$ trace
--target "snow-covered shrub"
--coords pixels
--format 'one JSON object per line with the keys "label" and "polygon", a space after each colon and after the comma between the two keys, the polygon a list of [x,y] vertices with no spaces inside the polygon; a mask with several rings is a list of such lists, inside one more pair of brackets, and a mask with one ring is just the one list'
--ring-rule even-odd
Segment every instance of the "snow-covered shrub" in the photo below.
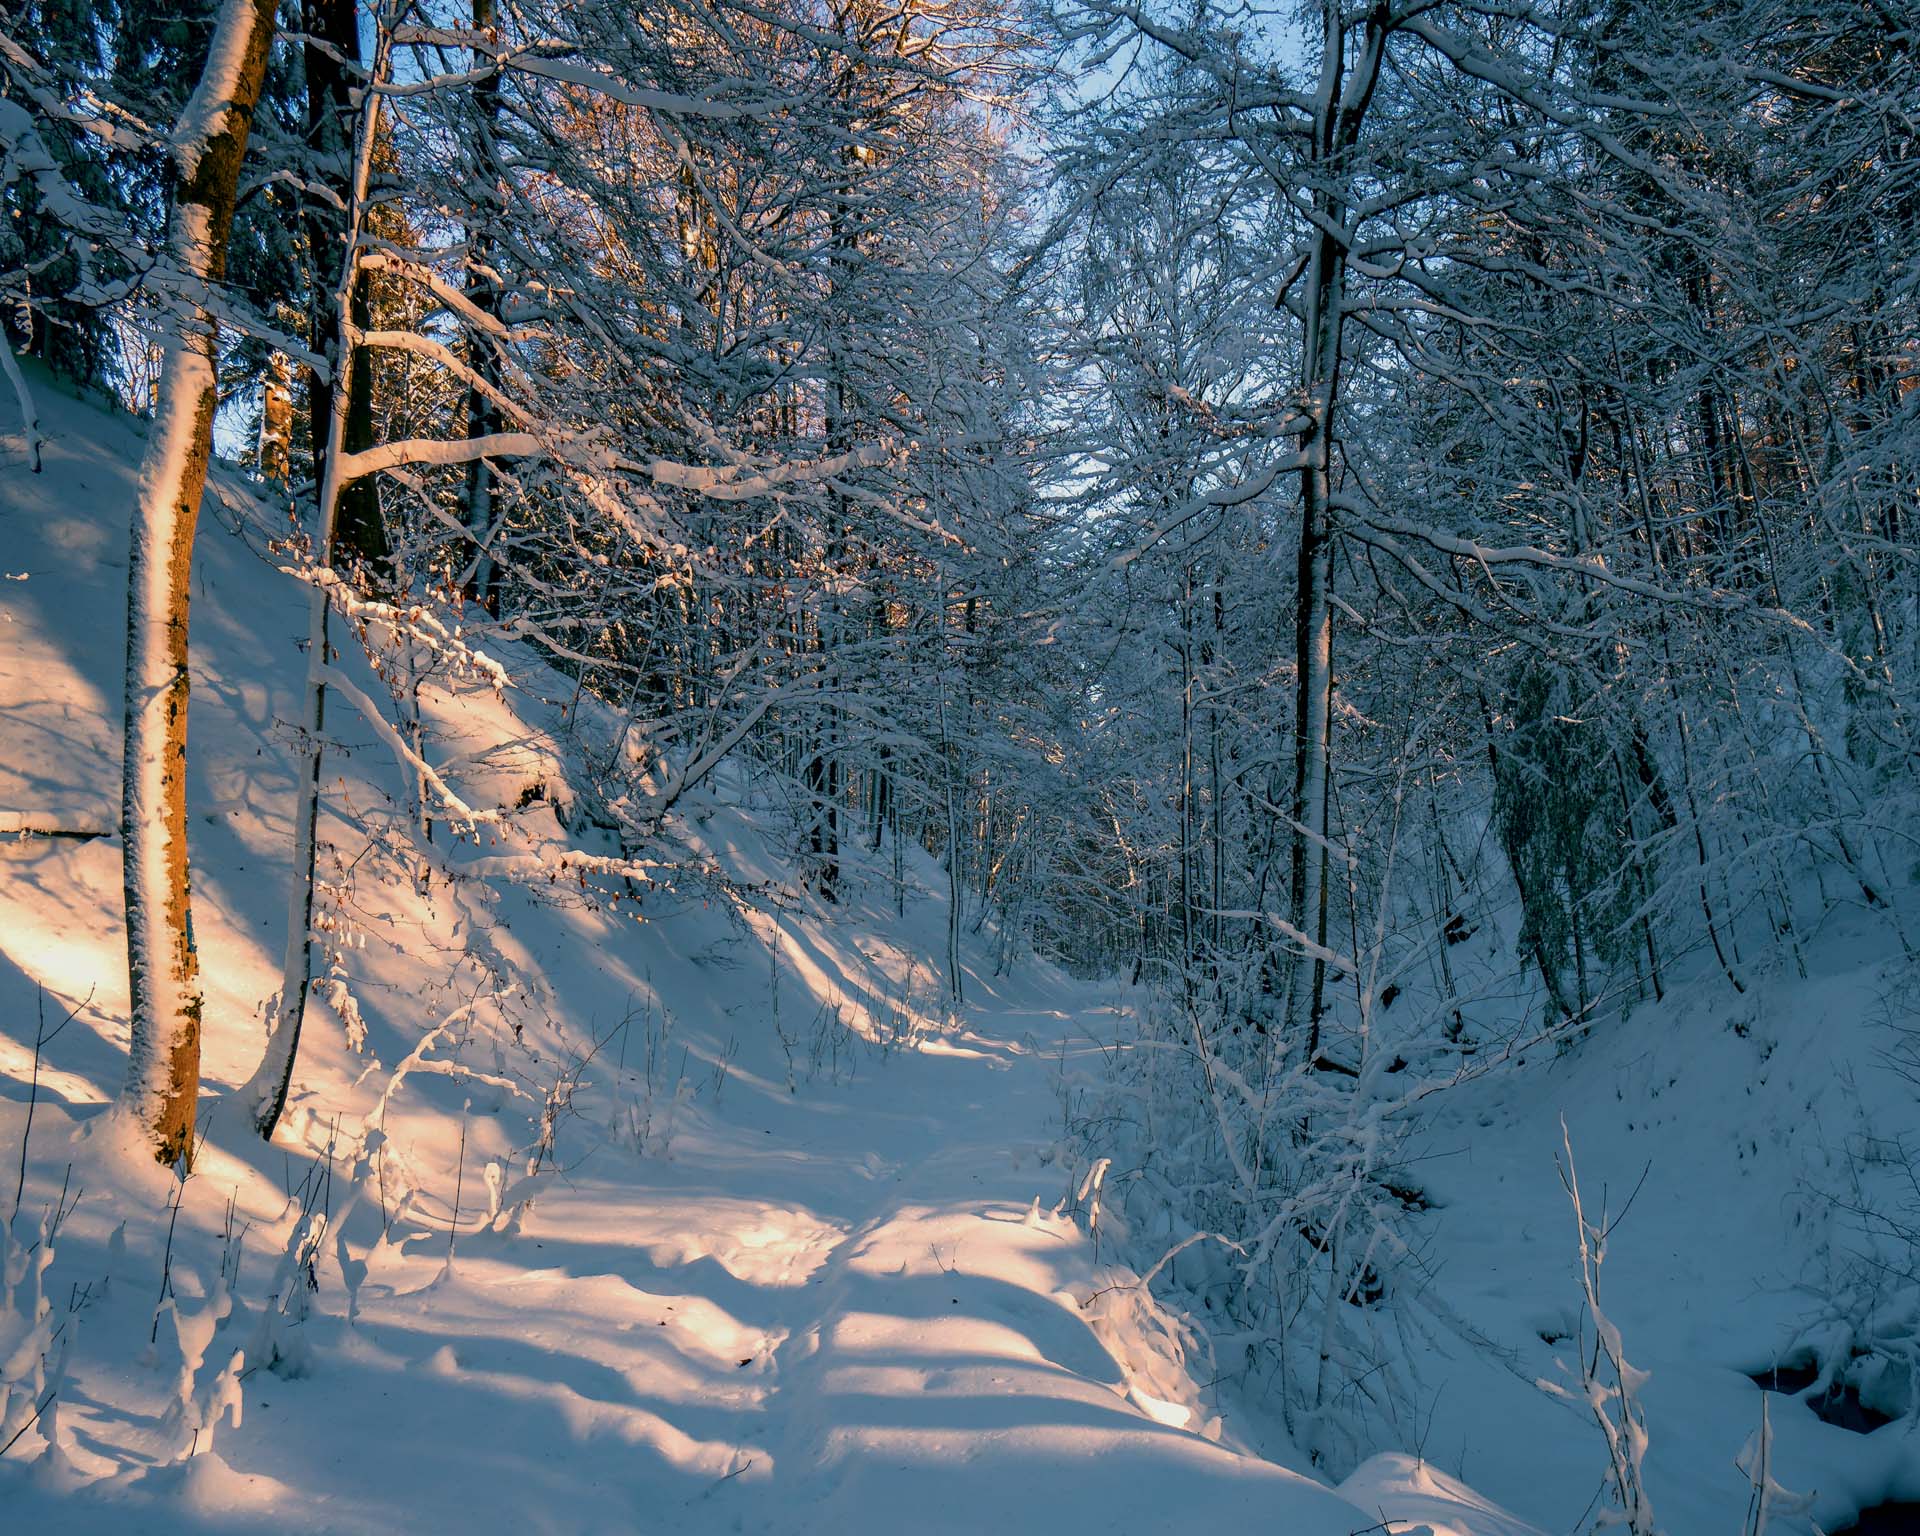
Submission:
{"label": "snow-covered shrub", "polygon": [[1402,1160],[1408,1109],[1423,1090],[1387,1056],[1365,1059],[1352,1077],[1242,1050],[1232,1054],[1171,1002],[1149,1004],[1127,1049],[1110,1053],[1104,1080],[1067,1078],[1068,1130],[1088,1170],[1078,1213],[1155,1277],[1155,1288],[1206,1325],[1223,1374],[1272,1396],[1294,1438],[1317,1462],[1342,1475],[1381,1444],[1408,1436],[1412,1398],[1405,1337],[1428,1300],[1406,1229],[1421,1196],[1394,1173]]}
{"label": "snow-covered shrub", "polygon": [[215,1340],[235,1316],[234,1274],[224,1262],[210,1291],[199,1308],[188,1311],[174,1294],[162,1299],[156,1323],[166,1326],[173,1354],[174,1384],[164,1422],[176,1443],[176,1453],[181,1459],[212,1449],[215,1426],[227,1414],[236,1428],[241,1422],[243,1402],[239,1383],[249,1356],[245,1349],[219,1346]]}
{"label": "snow-covered shrub", "polygon": [[[299,1378],[310,1370],[311,1354],[303,1327],[313,1312],[313,1299],[320,1289],[319,1270],[324,1242],[330,1226],[328,1214],[318,1203],[304,1207],[296,1196],[287,1241],[278,1262],[262,1310],[244,1351],[248,1370],[267,1369],[285,1378]],[[218,1400],[208,1397],[216,1417]]]}
{"label": "snow-covered shrub", "polygon": [[[1861,1128],[1832,1150],[1827,1175],[1807,1182],[1801,1198],[1825,1231],[1819,1270],[1809,1286],[1816,1308],[1780,1352],[1779,1360],[1811,1367],[1815,1373],[1806,1395],[1817,1402],[1856,1397],[1859,1409],[1889,1419],[1910,1419],[1910,1428],[1920,1432],[1920,1141],[1910,1134],[1879,1134],[1875,1116],[1861,1105]],[[1920,1024],[1910,1009],[1903,1009],[1891,1020],[1883,1059],[1891,1074],[1920,1094]],[[1915,977],[1910,965],[1898,979],[1908,989]]]}
{"label": "snow-covered shrub", "polygon": [[0,1223],[0,1449],[11,1445],[36,1421],[52,1445],[52,1425],[45,1417],[57,1392],[65,1335],[55,1344],[59,1329],[45,1291],[45,1276],[54,1259],[53,1215],[49,1211],[33,1229],[17,1216],[12,1223]]}
{"label": "snow-covered shrub", "polygon": [[638,1020],[640,1054],[637,1070],[622,1069],[609,1133],[640,1156],[670,1157],[672,1142],[682,1108],[693,1097],[693,1085],[686,1076],[687,1050],[673,1051],[675,1025],[671,1013],[649,1000],[643,1008],[630,1015],[620,1028],[627,1030]]}
{"label": "snow-covered shrub", "polygon": [[1920,1427],[1920,1149],[1907,1138],[1860,1137],[1846,1148],[1848,1187],[1839,1199],[1835,1234],[1826,1257],[1826,1274],[1816,1286],[1817,1308],[1780,1356],[1809,1364],[1818,1372],[1807,1392],[1816,1399],[1855,1393],[1862,1408],[1892,1420],[1909,1417]]}
{"label": "snow-covered shrub", "polygon": [[[1609,1484],[1615,1505],[1602,1524],[1624,1524],[1632,1536],[1656,1536],[1657,1528],[1644,1480],[1644,1461],[1650,1437],[1638,1394],[1649,1375],[1627,1361],[1622,1333],[1601,1308],[1600,1286],[1608,1239],[1617,1220],[1603,1206],[1597,1218],[1590,1216],[1583,1201],[1570,1141],[1563,1118],[1561,1178],[1575,1217],[1583,1320],[1574,1337],[1577,1387],[1542,1380],[1541,1389],[1586,1406],[1607,1448]],[[1760,1492],[1767,1492],[1763,1473]],[[1586,1328],[1593,1330],[1590,1348]]]}

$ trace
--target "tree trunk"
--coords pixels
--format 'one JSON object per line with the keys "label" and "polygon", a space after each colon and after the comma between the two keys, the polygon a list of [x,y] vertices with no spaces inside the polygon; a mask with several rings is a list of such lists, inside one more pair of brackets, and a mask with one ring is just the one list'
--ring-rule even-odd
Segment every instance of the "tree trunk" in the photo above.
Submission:
{"label": "tree trunk", "polygon": [[[1294,784],[1290,807],[1293,853],[1290,901],[1292,925],[1325,950],[1326,852],[1332,677],[1332,532],[1331,528],[1332,448],[1339,392],[1348,251],[1341,236],[1349,212],[1343,199],[1324,186],[1313,194],[1317,220],[1309,259],[1302,355],[1301,519],[1296,598],[1296,684]],[[1324,44],[1314,123],[1314,156],[1318,170],[1333,171],[1355,142],[1379,76],[1390,17],[1384,4],[1369,12],[1362,48],[1349,69],[1345,53],[1346,18],[1336,0],[1323,0]],[[1325,982],[1325,962],[1311,958],[1305,1059],[1317,1058]],[[1297,1017],[1299,990],[1289,987],[1289,1012]]]}
{"label": "tree trunk", "polygon": [[[208,308],[196,305],[180,316],[164,344],[157,403],[141,468],[130,538],[122,818],[130,991],[129,1071],[123,1104],[137,1119],[158,1160],[169,1165],[191,1157],[198,1090],[202,1002],[191,921],[186,819],[186,744],[189,698],[189,580],[195,527],[210,460],[217,395],[217,322]],[[173,262],[209,285],[222,280],[239,176],[273,38],[274,7],[266,0],[228,0],[221,8],[202,73],[175,135],[173,156],[178,175],[168,238]]]}
{"label": "tree trunk", "polygon": [[946,855],[949,903],[946,928],[946,961],[948,1001],[951,1009],[956,1009],[964,1002],[964,983],[960,960],[960,931],[963,886],[960,865],[960,820],[956,796],[954,752],[949,723],[947,695],[948,642],[947,621],[949,594],[945,575],[942,571],[938,593],[939,661],[938,727],[946,828]]}
{"label": "tree trunk", "polygon": [[[310,325],[313,352],[328,360],[330,373],[313,375],[309,385],[309,430],[316,484],[324,479],[323,462],[333,419],[336,381],[345,381],[345,451],[356,452],[372,447],[374,432],[371,369],[346,367],[348,326],[364,332],[372,326],[366,276],[357,273],[345,291],[329,286],[331,274],[338,271],[351,231],[357,231],[358,213],[349,218],[355,191],[354,79],[360,59],[358,13],[355,0],[306,0],[303,11],[308,34],[317,40],[303,49],[307,89],[307,134],[331,196],[309,194],[304,209],[315,296]],[[336,522],[341,548],[372,565],[384,562],[389,554],[375,477],[368,476],[341,490]]]}
{"label": "tree trunk", "polygon": [[[499,108],[499,80],[491,74],[475,83],[473,97],[480,135],[475,179],[484,183],[470,217],[470,298],[482,315],[497,316],[500,299],[497,275],[491,269],[495,252],[491,226],[498,168],[495,138]],[[494,616],[499,612],[499,567],[494,551],[496,513],[491,465],[481,456],[468,465],[465,518],[475,549],[466,584],[466,596]],[[478,381],[469,387],[467,398],[467,435],[481,439],[500,430],[501,418],[488,387],[498,385],[490,339],[476,336],[470,348],[470,362]],[[491,40],[496,40],[494,0],[472,0],[474,32]],[[477,70],[488,61],[477,53],[473,62]]]}
{"label": "tree trunk", "polygon": [[[312,917],[319,788],[322,770],[330,612],[329,588],[317,583],[310,588],[307,671],[294,824],[296,841],[281,994],[263,1059],[239,1094],[259,1134],[269,1140],[285,1105],[297,1052],[312,971]],[[367,373],[366,362],[343,334],[334,359],[345,387],[327,390],[330,411],[316,464],[320,479],[316,555],[331,567],[344,537],[341,461],[353,434],[353,392],[356,376]],[[357,246],[370,178],[377,96],[368,91],[363,97],[357,130],[349,136],[352,151],[339,275],[333,294],[333,312],[343,311],[355,289],[365,286]],[[377,79],[385,73],[388,39],[383,35],[377,45],[373,73]]]}
{"label": "tree trunk", "polygon": [[1181,944],[1181,990],[1189,1011],[1195,1007],[1194,990],[1197,947],[1193,869],[1195,857],[1194,806],[1196,791],[1195,726],[1193,704],[1195,690],[1192,565],[1184,569],[1181,604],[1180,675],[1181,743],[1177,890]]}
{"label": "tree trunk", "polygon": [[290,385],[291,366],[284,354],[276,350],[269,357],[263,391],[261,421],[256,454],[261,477],[283,490],[292,479],[291,450],[293,423],[293,403]]}

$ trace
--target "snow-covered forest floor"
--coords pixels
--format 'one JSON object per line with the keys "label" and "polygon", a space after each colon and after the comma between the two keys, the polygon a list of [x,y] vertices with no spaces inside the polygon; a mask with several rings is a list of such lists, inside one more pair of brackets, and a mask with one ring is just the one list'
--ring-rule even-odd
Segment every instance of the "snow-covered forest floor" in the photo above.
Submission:
{"label": "snow-covered forest floor", "polygon": [[[1382,1460],[1340,1496],[1249,1451],[1191,1371],[1189,1331],[1157,1309],[1075,1220],[1075,1171],[1060,1157],[1059,1069],[1077,1070],[1120,998],[1033,960],[996,979],[984,941],[967,942],[969,1005],[945,1019],[930,969],[944,926],[935,868],[914,863],[902,921],[881,867],[859,869],[856,898],[831,913],[795,891],[748,809],[714,796],[687,833],[762,909],[663,895],[645,920],[461,884],[419,894],[399,875],[350,961],[361,1049],[330,1010],[303,1048],[301,1081],[281,1137],[262,1147],[221,1102],[253,1067],[278,969],[291,797],[283,730],[301,671],[296,589],[264,560],[256,509],[236,484],[215,482],[196,575],[193,818],[198,936],[208,988],[204,1142],[186,1184],[97,1134],[124,1070],[126,1000],[116,837],[10,839],[0,851],[0,1146],[13,1173],[32,1107],[19,1231],[58,1211],[43,1287],[66,1353],[57,1395],[0,1466],[7,1529],[374,1531],[407,1528],[580,1531],[982,1530],[1149,1531],[1276,1519],[1301,1532],[1352,1531],[1447,1488]],[[0,620],[1,806],[80,832],[112,827],[124,507],[139,439],[130,424],[44,390],[46,472],[0,474],[0,534],[8,580]],[[559,746],[543,700],[479,692],[437,724],[436,744],[457,763],[459,734],[517,745],[460,777],[512,798]],[[379,743],[347,726],[342,802],[377,802],[395,771]],[[348,1171],[382,1141],[416,1192]],[[238,1424],[214,1405],[236,1349]],[[1462,1530],[1507,1530],[1465,1506]]]}
{"label": "snow-covered forest floor", "polygon": [[[8,840],[0,862],[0,1175],[23,1170],[0,1353],[29,1348],[32,1288],[49,1298],[59,1372],[38,1418],[0,1459],[0,1522],[7,1530],[1210,1531],[1511,1533],[1576,1529],[1601,1493],[1606,1449],[1583,1405],[1548,1398],[1583,1330],[1573,1224],[1555,1165],[1564,1116],[1588,1201],[1617,1213],[1602,1294],[1644,1384],[1648,1492],[1674,1536],[1739,1530],[1752,1479],[1734,1463],[1760,1423],[1759,1373],[1819,1331],[1843,1264],[1849,1209],[1896,1198],[1917,1116],[1912,1086],[1884,1063],[1912,983],[1880,913],[1837,917],[1811,942],[1812,975],[1732,996],[1703,963],[1658,1003],[1483,1069],[1419,1121],[1408,1171],[1427,1203],[1412,1225],[1428,1289],[1406,1418],[1420,1428],[1334,1489],[1316,1479],[1248,1370],[1221,1353],[1175,1264],[1156,1303],[1137,1281],[1165,1248],[1084,1180],[1100,1131],[1072,1121],[1076,1091],[1106,1080],[1138,991],[1026,959],[997,977],[991,925],[964,939],[967,1004],[950,1015],[938,999],[946,895],[933,860],[849,860],[845,901],[829,909],[801,887],[771,808],[727,775],[678,822],[685,860],[709,876],[599,911],[562,877],[530,890],[455,873],[490,850],[458,845],[425,883],[389,746],[344,714],[327,803],[355,818],[322,927],[335,958],[279,1137],[263,1146],[225,1109],[256,1062],[279,973],[293,797],[287,731],[304,665],[298,588],[266,559],[264,514],[236,479],[216,477],[196,558],[191,796],[196,934],[207,991],[203,1145],[184,1185],[102,1131],[125,1066],[127,1004],[115,798],[125,527],[137,430],[36,380],[47,439],[43,474],[0,467],[0,815],[95,836]],[[524,667],[504,696],[472,683],[435,693],[425,735],[470,804],[511,811],[535,846],[592,846],[560,801],[568,754],[584,750],[563,677]],[[1861,1433],[1772,1395],[1772,1477],[1830,1529],[1875,1502],[1920,1499],[1912,1417]]]}
{"label": "snow-covered forest floor", "polygon": [[1590,6],[1479,0],[452,0],[0,0],[0,1530],[1291,1532],[1307,1536],[1920,1536],[1920,52],[1911,4],[1736,0]]}

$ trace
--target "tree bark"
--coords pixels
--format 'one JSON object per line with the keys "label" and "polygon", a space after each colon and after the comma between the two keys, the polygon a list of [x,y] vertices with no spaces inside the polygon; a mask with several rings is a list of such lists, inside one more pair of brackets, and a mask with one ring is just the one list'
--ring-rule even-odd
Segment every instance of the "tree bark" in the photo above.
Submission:
{"label": "tree bark", "polygon": [[[348,366],[348,328],[363,332],[373,327],[367,277],[358,271],[344,292],[330,285],[357,216],[349,218],[355,191],[354,76],[361,58],[356,0],[306,0],[303,10],[306,29],[315,40],[303,49],[307,91],[307,135],[333,197],[310,194],[303,209],[315,284],[310,326],[313,351],[328,361],[330,372],[312,375],[309,386],[309,430],[316,484],[325,478],[322,465],[335,412],[335,388],[345,388],[345,452],[359,452],[373,445],[374,421],[371,368]],[[336,516],[337,536],[343,550],[372,565],[384,564],[390,553],[379,505],[377,480],[369,475],[342,487]]]}
{"label": "tree bark", "polygon": [[[474,178],[480,182],[469,224],[471,254],[469,297],[483,316],[497,316],[500,302],[498,278],[492,267],[495,254],[492,227],[499,164],[495,143],[499,112],[499,76],[490,74],[474,83],[473,98],[480,139]],[[474,551],[464,594],[492,616],[499,614],[499,567],[494,550],[496,512],[491,464],[481,455],[468,465],[465,516]],[[488,387],[498,384],[490,337],[474,336],[468,355],[477,379],[467,393],[467,434],[479,440],[502,430],[503,422]],[[497,42],[494,0],[471,0],[475,33]],[[483,58],[476,54],[474,67],[482,68]]]}
{"label": "tree bark", "polygon": [[[155,411],[140,472],[130,538],[122,814],[130,993],[129,1073],[123,1099],[161,1163],[191,1158],[199,1082],[202,1004],[191,918],[186,819],[186,746],[189,698],[189,576],[198,511],[209,467],[217,393],[217,323],[210,309],[196,304],[179,317],[165,341]],[[274,6],[267,0],[227,0],[220,10],[202,73],[173,139],[172,158],[177,179],[168,236],[171,260],[208,285],[222,280],[239,176],[273,38]]]}

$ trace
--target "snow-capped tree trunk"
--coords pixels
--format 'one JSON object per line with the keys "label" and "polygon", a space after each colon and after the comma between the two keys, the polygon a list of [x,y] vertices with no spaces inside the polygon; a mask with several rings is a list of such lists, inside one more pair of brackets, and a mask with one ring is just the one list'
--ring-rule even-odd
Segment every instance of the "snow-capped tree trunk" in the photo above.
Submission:
{"label": "snow-capped tree trunk", "polygon": [[202,1003],[191,922],[186,819],[189,579],[195,524],[209,466],[217,392],[217,324],[201,286],[221,280],[242,161],[267,66],[275,10],[268,0],[229,0],[220,9],[206,62],[171,143],[176,180],[167,254],[201,299],[183,308],[164,341],[155,412],[141,469],[130,537],[122,819],[130,988],[129,1074],[123,1100],[164,1164],[191,1156],[198,1089]]}
{"label": "snow-capped tree trunk", "polygon": [[[312,975],[312,925],[319,791],[326,706],[326,660],[329,648],[330,601],[326,586],[314,585],[309,594],[308,670],[302,719],[297,804],[294,820],[295,854],[281,992],[263,1059],[239,1095],[259,1135],[269,1140],[285,1105],[304,1018],[305,1002]],[[329,443],[322,470],[322,550],[331,549],[339,505],[339,460],[348,411],[348,391],[334,390],[331,396]]]}
{"label": "snow-capped tree trunk", "polygon": [[13,390],[20,411],[32,473],[38,474],[42,471],[41,452],[42,442],[37,414],[32,398],[14,355],[12,347],[4,334],[0,334],[0,371],[4,371]]}

